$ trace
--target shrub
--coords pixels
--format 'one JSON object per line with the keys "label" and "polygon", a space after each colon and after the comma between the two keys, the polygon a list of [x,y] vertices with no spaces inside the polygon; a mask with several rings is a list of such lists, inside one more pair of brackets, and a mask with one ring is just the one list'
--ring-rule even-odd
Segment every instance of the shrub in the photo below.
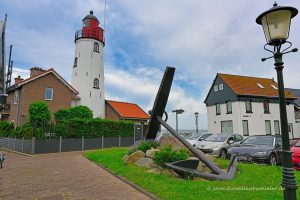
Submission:
{"label": "shrub", "polygon": [[14,124],[6,121],[0,121],[0,137],[7,137],[12,135],[14,131]]}
{"label": "shrub", "polygon": [[134,122],[124,121],[116,121],[104,119],[97,118],[93,119],[80,119],[76,118],[78,119],[65,120],[60,122],[56,124],[55,128],[56,136],[69,137],[77,138],[83,136],[86,138],[91,138],[105,136],[133,136],[134,132]]}
{"label": "shrub", "polygon": [[151,140],[149,141],[142,141],[137,148],[137,150],[140,150],[146,153],[146,151],[152,148],[157,148],[159,145],[160,144],[156,141]]}
{"label": "shrub", "polygon": [[165,163],[169,163],[181,160],[186,160],[188,157],[188,152],[186,149],[182,149],[178,151],[174,150],[173,150],[171,146],[166,146],[159,151],[154,153],[154,159],[155,163],[163,167],[165,167]]}
{"label": "shrub", "polygon": [[34,102],[30,104],[29,109],[29,120],[31,124],[31,125],[40,126],[40,125],[45,123],[49,123],[51,118],[51,113],[49,109],[48,104],[45,102],[42,101],[38,102]]}
{"label": "shrub", "polygon": [[79,106],[72,107],[65,109],[61,109],[54,113],[55,119],[57,122],[61,122],[65,120],[78,119],[91,119],[93,118],[93,114],[91,110],[86,106],[79,105]]}

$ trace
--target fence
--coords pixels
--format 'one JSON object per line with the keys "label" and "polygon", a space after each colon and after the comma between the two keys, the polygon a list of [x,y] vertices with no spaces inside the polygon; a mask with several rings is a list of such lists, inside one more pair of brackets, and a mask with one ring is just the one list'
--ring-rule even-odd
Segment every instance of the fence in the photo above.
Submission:
{"label": "fence", "polygon": [[3,148],[33,155],[34,154],[53,153],[73,151],[80,151],[87,150],[108,148],[115,147],[128,147],[134,144],[140,137],[136,136],[128,137],[120,137],[122,136],[114,137],[103,137],[98,138],[65,138],[59,137],[59,139],[51,139],[37,140],[34,138],[30,139],[26,139],[10,138],[9,137],[0,139],[0,147]]}

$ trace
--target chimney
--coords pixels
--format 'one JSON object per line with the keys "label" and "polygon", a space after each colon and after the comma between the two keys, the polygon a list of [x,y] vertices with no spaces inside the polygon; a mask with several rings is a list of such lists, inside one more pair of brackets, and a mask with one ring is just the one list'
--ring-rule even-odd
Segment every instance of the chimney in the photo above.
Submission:
{"label": "chimney", "polygon": [[16,77],[18,78],[14,78],[15,82],[15,84],[18,84],[24,80],[25,79],[21,78],[21,76]]}
{"label": "chimney", "polygon": [[30,78],[34,76],[36,76],[46,71],[46,70],[41,69],[43,68],[36,67],[32,67],[30,70]]}

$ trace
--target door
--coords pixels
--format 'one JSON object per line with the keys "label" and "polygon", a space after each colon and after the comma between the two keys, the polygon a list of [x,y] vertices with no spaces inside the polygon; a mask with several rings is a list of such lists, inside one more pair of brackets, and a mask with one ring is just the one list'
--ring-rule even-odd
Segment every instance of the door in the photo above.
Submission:
{"label": "door", "polygon": [[232,120],[228,121],[221,121],[221,133],[233,133],[233,125]]}

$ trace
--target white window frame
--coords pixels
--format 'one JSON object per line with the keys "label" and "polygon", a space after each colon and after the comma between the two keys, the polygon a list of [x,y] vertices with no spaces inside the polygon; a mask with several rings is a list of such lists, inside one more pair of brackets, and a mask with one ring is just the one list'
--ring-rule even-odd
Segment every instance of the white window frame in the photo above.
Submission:
{"label": "white window frame", "polygon": [[[50,101],[54,100],[53,99],[53,88],[48,87],[46,88],[45,89],[45,100]],[[51,98],[49,99],[47,99],[47,90],[50,89],[51,89]]]}
{"label": "white window frame", "polygon": [[217,92],[218,90],[218,85],[215,85],[214,88],[214,92]]}
{"label": "white window frame", "polygon": [[219,89],[220,91],[223,90],[223,84],[219,84]]}
{"label": "white window frame", "polygon": [[274,127],[275,135],[280,135],[281,131],[280,133],[280,121],[278,120],[274,120]]}
{"label": "white window frame", "polygon": [[[232,114],[232,102],[231,101],[227,101],[226,104],[226,114]],[[230,107],[230,111],[229,109]],[[229,107],[229,105],[230,105],[230,106]]]}
{"label": "white window frame", "polygon": [[249,125],[248,120],[244,120],[242,121],[243,131],[243,136],[249,136]]}
{"label": "white window frame", "polygon": [[14,97],[13,102],[14,105],[17,105],[19,100],[19,92],[17,89],[14,93]]}
{"label": "white window frame", "polygon": [[271,120],[265,120],[265,127],[266,135],[272,135],[271,124]]}

